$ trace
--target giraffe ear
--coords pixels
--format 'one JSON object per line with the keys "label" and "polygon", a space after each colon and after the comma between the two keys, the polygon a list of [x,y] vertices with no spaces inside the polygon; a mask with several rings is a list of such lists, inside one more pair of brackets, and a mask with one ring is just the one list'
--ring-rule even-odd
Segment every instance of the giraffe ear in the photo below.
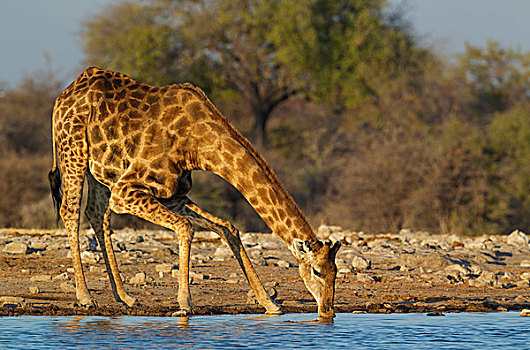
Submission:
{"label": "giraffe ear", "polygon": [[307,244],[303,240],[296,238],[294,238],[292,243],[291,250],[294,256],[299,259],[303,258],[306,255],[307,251]]}
{"label": "giraffe ear", "polygon": [[330,256],[331,260],[335,260],[336,255],[338,251],[341,246],[341,243],[338,241],[336,241],[330,248]]}

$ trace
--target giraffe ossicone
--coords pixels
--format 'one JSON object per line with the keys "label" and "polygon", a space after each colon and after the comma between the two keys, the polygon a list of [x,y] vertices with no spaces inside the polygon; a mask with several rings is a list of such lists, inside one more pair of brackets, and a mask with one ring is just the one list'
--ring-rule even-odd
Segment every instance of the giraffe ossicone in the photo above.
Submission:
{"label": "giraffe ossicone", "polygon": [[188,83],[158,87],[142,84],[120,73],[89,67],[59,95],[54,105],[52,128],[53,150],[53,167],[49,174],[52,195],[68,234],[75,273],[77,299],[83,304],[96,307],[96,303],[88,291],[81,261],[79,245],[79,221],[82,190],[85,179],[88,185],[88,196],[85,214],[100,244],[115,299],[131,306],[137,305],[137,300],[127,294],[120,276],[111,240],[110,212],[131,214],[174,231],[178,236],[180,273],[177,299],[180,309],[178,314],[189,314],[193,312],[189,287],[190,246],[193,238],[192,224],[214,231],[228,244],[240,265],[259,303],[271,314],[281,313],[281,309],[266,292],[239,238],[239,232],[233,225],[202,210],[186,196],[192,185],[191,170],[203,170],[217,174],[238,189],[273,232],[283,241],[297,259],[301,276],[306,286],[317,301],[319,315],[332,318],[336,271],[335,256],[341,244],[319,241],[309,223],[262,156],[222,115],[200,89]]}

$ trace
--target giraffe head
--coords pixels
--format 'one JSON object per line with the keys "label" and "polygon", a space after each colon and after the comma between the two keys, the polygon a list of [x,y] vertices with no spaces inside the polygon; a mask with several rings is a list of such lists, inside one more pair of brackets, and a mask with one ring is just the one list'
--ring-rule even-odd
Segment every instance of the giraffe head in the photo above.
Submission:
{"label": "giraffe head", "polygon": [[335,257],[337,252],[340,247],[340,242],[336,242],[332,244],[329,240],[323,242],[319,240],[309,241],[305,241],[298,239],[294,239],[291,249],[298,261],[300,274],[307,288],[317,301],[319,315],[323,317],[334,317],[333,305],[335,288],[335,280],[337,272],[337,268],[335,262]]}

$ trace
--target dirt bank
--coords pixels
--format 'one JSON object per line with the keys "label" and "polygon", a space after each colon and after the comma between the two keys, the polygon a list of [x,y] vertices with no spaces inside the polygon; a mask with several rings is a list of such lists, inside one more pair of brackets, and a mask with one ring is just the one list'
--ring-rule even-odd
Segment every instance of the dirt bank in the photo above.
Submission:
{"label": "dirt bank", "polygon": [[[430,234],[405,230],[396,235],[387,234],[375,235],[347,231],[334,227],[320,227],[318,236],[342,241],[343,245],[337,257],[339,272],[336,291],[335,306],[337,312],[460,312],[521,310],[530,307],[530,250],[527,236],[520,231],[508,236],[485,236],[474,238]],[[77,305],[73,284],[73,273],[65,231],[11,230],[0,230],[0,315],[141,315],[168,316],[178,309],[176,294],[178,286],[178,245],[172,232],[121,230],[112,236],[120,269],[128,291],[139,300],[142,306],[130,309],[114,301],[102,257],[93,235],[90,231],[82,233],[83,259],[89,288],[99,304],[98,308],[89,310]],[[243,313],[261,313],[265,311],[248,296],[249,286],[229,249],[211,232],[198,232],[195,237],[192,249],[192,297],[196,314]],[[286,312],[316,312],[316,305],[300,279],[295,259],[283,244],[272,234],[243,234],[242,239],[265,285],[277,289],[276,300]]]}

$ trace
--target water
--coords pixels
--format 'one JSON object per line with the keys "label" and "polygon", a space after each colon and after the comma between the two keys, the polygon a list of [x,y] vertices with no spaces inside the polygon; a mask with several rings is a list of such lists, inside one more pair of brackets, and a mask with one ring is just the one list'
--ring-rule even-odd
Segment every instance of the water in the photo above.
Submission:
{"label": "water", "polygon": [[204,349],[228,349],[232,348],[253,349],[314,348],[325,349],[530,349],[530,318],[521,317],[516,313],[500,313],[472,314],[462,313],[458,314],[448,314],[444,317],[429,317],[423,314],[338,314],[333,323],[321,323],[313,321],[316,315],[306,314],[289,314],[277,317],[250,315],[197,316],[189,318],[126,317],[46,317],[38,316],[0,317],[0,349],[164,349],[181,348]]}

